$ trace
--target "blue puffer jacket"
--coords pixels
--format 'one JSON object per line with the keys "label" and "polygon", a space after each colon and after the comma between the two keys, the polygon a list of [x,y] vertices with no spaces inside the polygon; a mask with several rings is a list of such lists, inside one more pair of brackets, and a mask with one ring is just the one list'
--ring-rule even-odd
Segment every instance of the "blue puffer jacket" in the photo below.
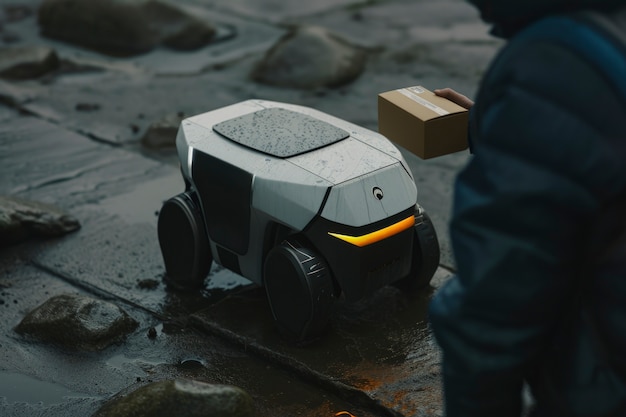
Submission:
{"label": "blue puffer jacket", "polygon": [[[430,306],[431,327],[443,352],[444,387],[447,417],[511,417],[520,415],[522,385],[529,378],[540,407],[551,417],[608,415],[617,405],[616,395],[596,387],[576,387],[575,382],[563,380],[548,390],[534,382],[553,358],[570,360],[562,365],[573,370],[608,359],[611,376],[626,382],[626,166],[626,1],[476,1],[485,19],[495,24],[496,32],[510,39],[489,69],[481,85],[470,118],[473,157],[456,180],[451,233],[458,274],[438,291]],[[575,302],[582,286],[584,308],[594,331],[583,330],[577,320],[574,327],[590,348],[580,357],[569,358],[575,340],[560,336],[571,311],[581,310]],[[568,30],[567,21],[592,30],[573,33],[566,42],[555,41],[549,30],[535,37],[537,25],[567,22],[554,31]],[[571,18],[554,14],[560,9],[578,4],[581,10],[586,3],[620,7],[609,14],[574,10]],[[567,414],[556,406],[562,398],[573,409]],[[581,41],[585,48],[598,48],[589,53],[580,53]],[[561,345],[561,352],[552,357],[555,342]],[[599,39],[610,39],[609,43],[595,42]]]}

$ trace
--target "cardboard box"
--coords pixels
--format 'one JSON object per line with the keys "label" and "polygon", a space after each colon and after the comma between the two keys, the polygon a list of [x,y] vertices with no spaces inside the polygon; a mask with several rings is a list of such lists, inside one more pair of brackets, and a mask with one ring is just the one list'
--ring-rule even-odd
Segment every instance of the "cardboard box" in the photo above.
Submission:
{"label": "cardboard box", "polygon": [[423,159],[431,158],[463,150],[468,148],[468,110],[444,98],[437,96],[432,92],[420,86],[414,86],[381,93],[378,97],[378,116],[379,132],[392,141],[408,150]]}

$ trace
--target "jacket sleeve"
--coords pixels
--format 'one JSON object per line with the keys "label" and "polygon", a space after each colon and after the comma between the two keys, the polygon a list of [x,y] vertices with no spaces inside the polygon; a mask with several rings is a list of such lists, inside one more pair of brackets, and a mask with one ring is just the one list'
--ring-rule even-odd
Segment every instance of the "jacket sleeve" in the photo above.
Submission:
{"label": "jacket sleeve", "polygon": [[[504,52],[481,88],[475,107],[474,156],[457,178],[450,231],[458,272],[434,297],[430,307],[430,319],[433,332],[443,352],[443,374],[447,417],[518,417],[521,409],[521,390],[524,378],[548,339],[573,288],[573,276],[578,268],[586,216],[593,215],[604,197],[614,191],[605,187],[620,162],[602,142],[606,135],[605,123],[616,123],[612,116],[593,111],[593,103],[575,102],[581,92],[565,93],[583,79],[597,91],[594,100],[611,99],[611,91],[602,96],[606,87],[593,70],[567,52],[553,45]],[[571,72],[563,76],[563,67]]]}

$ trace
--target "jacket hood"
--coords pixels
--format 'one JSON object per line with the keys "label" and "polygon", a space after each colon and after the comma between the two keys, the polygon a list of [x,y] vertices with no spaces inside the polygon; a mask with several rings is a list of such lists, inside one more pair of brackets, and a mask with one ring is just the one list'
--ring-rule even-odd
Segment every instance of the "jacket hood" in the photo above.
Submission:
{"label": "jacket hood", "polygon": [[507,38],[537,19],[551,14],[566,13],[588,8],[593,9],[608,9],[622,5],[626,5],[626,0],[467,0],[478,8],[484,21],[493,25],[492,33],[496,36]]}

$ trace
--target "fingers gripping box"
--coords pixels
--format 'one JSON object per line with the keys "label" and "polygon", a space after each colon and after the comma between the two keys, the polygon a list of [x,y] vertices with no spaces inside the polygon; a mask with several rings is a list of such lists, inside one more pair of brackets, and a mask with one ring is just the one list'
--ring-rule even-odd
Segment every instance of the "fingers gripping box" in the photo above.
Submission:
{"label": "fingers gripping box", "polygon": [[390,91],[379,94],[378,99],[378,114],[379,132],[392,141],[408,150],[423,159],[431,158],[467,149],[468,145],[467,133],[468,127],[468,110],[444,98],[437,96],[432,92],[420,86],[415,86]]}

